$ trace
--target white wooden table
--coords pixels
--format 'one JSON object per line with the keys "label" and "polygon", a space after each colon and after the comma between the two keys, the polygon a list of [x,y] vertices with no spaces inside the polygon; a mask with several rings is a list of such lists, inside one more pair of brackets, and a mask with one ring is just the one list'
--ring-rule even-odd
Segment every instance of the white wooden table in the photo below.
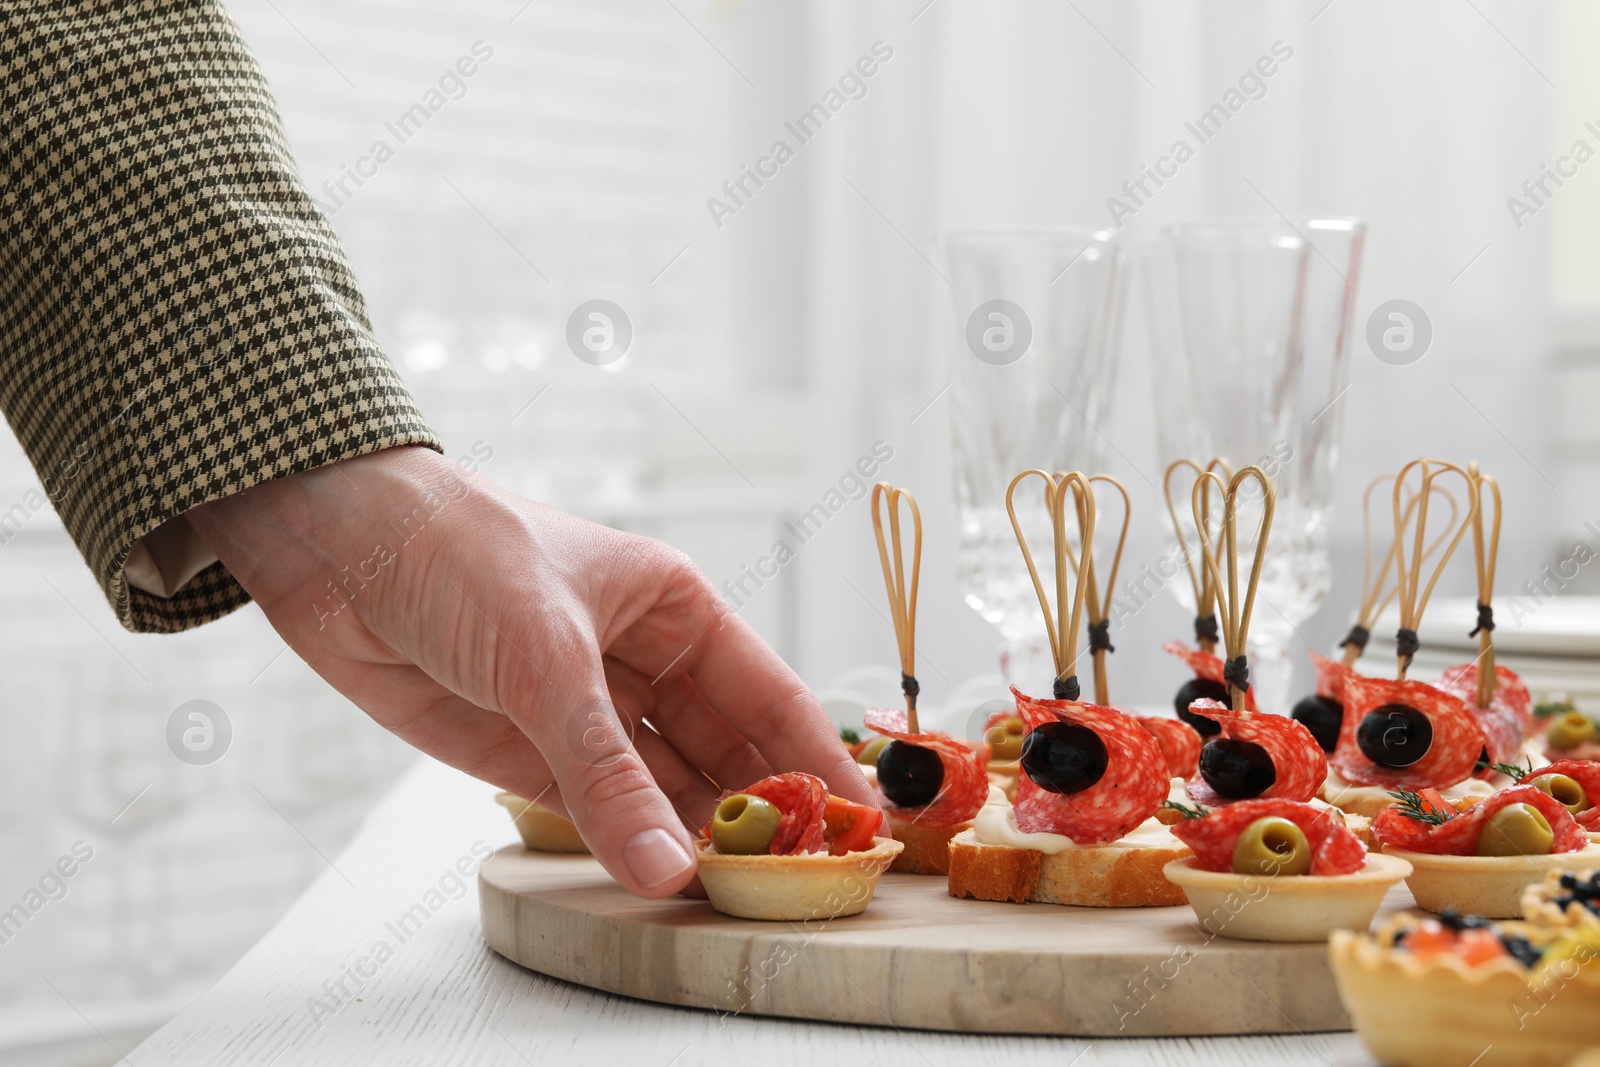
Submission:
{"label": "white wooden table", "polygon": [[[457,862],[475,869],[475,855],[510,842],[516,835],[490,788],[428,760],[407,773],[354,840],[266,937],[214,987],[125,1058],[128,1064],[202,1067],[328,1065],[520,1065],[579,1062],[645,1067],[711,1065],[973,1064],[1126,1065],[1130,1067],[1190,1064],[1244,1067],[1290,1064],[1373,1067],[1350,1033],[1266,1038],[1137,1040],[980,1037],[782,1021],[666,1007],[597,993],[521,969],[486,949],[479,930],[475,878],[457,879]],[[373,948],[381,941],[393,951],[379,962]]]}

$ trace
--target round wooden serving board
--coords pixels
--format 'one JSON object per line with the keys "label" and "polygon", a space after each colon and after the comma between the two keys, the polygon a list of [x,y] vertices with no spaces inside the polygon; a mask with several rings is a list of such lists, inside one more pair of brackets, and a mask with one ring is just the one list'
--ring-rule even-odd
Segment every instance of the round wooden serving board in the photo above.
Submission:
{"label": "round wooden serving board", "polygon": [[[478,873],[484,939],[494,951],[531,970],[604,991],[667,1004],[802,1019],[949,1031],[1098,1036],[1183,1036],[1290,1033],[1349,1029],[1350,1023],[1337,995],[1324,944],[1273,945],[1208,937],[1189,908],[1100,909],[958,900],[947,895],[945,878],[886,873],[865,914],[810,924],[757,922],[724,917],[700,899],[641,900],[624,891],[588,856],[548,855],[513,846],[500,850]],[[1414,906],[1403,884],[1391,891],[1383,913]]]}

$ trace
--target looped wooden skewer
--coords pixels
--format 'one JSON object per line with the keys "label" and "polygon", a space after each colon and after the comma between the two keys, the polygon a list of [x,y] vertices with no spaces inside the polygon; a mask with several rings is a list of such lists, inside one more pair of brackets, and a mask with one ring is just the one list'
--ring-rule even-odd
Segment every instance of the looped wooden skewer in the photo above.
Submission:
{"label": "looped wooden skewer", "polygon": [[[1492,599],[1497,561],[1502,512],[1501,494],[1495,479],[1481,473],[1477,461],[1472,461],[1468,468],[1476,500],[1476,515],[1473,526],[1477,581],[1477,624],[1469,636],[1478,636],[1479,642],[1477,705],[1486,709],[1492,703],[1497,687],[1497,674],[1492,632],[1495,627],[1492,608]],[[1493,519],[1486,539],[1484,523],[1485,499],[1493,499]],[[1489,490],[1486,498],[1483,489]]]}
{"label": "looped wooden skewer", "polygon": [[[920,688],[915,676],[915,629],[922,540],[922,524],[916,499],[909,491],[893,487],[887,482],[878,482],[873,488],[870,501],[875,536],[898,647],[902,678],[902,689],[906,702],[908,729],[912,734],[920,733],[917,715],[917,698]],[[899,505],[902,500],[909,504],[913,528],[911,575],[908,588],[904,569]],[[880,515],[879,502],[886,498],[890,538],[892,542],[892,555],[886,542],[883,519]]]}
{"label": "looped wooden skewer", "polygon": [[[1375,581],[1371,577],[1371,493],[1378,485],[1395,480],[1395,475],[1381,475],[1369,483],[1363,495],[1363,569],[1362,598],[1355,624],[1340,646],[1344,648],[1342,660],[1344,666],[1352,667],[1364,650],[1372,629],[1378,619],[1398,594],[1398,584],[1388,585],[1388,575],[1395,561],[1396,545],[1392,539]],[[1451,517],[1444,531],[1424,550],[1423,561],[1432,557],[1449,534],[1459,515],[1459,506],[1454,496],[1444,487],[1436,486],[1434,491],[1443,496],[1450,505]],[[1405,503],[1404,525],[1409,525],[1416,508],[1417,496],[1411,493]]]}
{"label": "looped wooden skewer", "polygon": [[[1275,491],[1270,478],[1259,466],[1252,465],[1243,468],[1226,484],[1220,543],[1228,565],[1227,594],[1223,595],[1217,555],[1206,541],[1202,543],[1202,557],[1212,572],[1221,611],[1225,646],[1224,678],[1229,687],[1231,705],[1236,710],[1242,710],[1249,683],[1247,652],[1248,631],[1275,510]],[[1257,530],[1255,551],[1243,598],[1239,596],[1237,530],[1237,498],[1239,487],[1250,479],[1257,481],[1263,489],[1262,514]],[[1192,505],[1198,514],[1205,504],[1198,480],[1192,495]],[[1221,480],[1211,471],[1203,476],[1222,486]]]}
{"label": "looped wooden skewer", "polygon": [[[1085,591],[1085,610],[1088,618],[1089,646],[1092,659],[1096,704],[1109,707],[1109,695],[1106,654],[1115,651],[1109,636],[1111,602],[1129,528],[1131,515],[1131,498],[1125,486],[1113,476],[1101,474],[1090,477],[1087,482],[1110,484],[1120,493],[1124,510],[1123,517],[1110,569],[1107,574],[1102,598],[1097,575],[1097,565],[1092,555],[1087,573],[1081,569],[1069,546],[1067,550],[1068,559]],[[1058,480],[1066,476],[1061,472],[1056,472]]]}
{"label": "looped wooden skewer", "polygon": [[[1419,646],[1417,628],[1432,592],[1449,559],[1476,518],[1479,510],[1476,487],[1468,473],[1456,464],[1422,458],[1408,463],[1397,473],[1393,493],[1395,532],[1395,560],[1400,623],[1396,636],[1397,678],[1403,681]],[[1449,471],[1462,477],[1468,489],[1468,513],[1443,549],[1426,586],[1421,586],[1421,575],[1427,564],[1425,533],[1434,480]],[[1405,543],[1408,510],[1402,501],[1402,493],[1410,470],[1421,468],[1421,483],[1415,499],[1416,508],[1410,559],[1408,564]]]}
{"label": "looped wooden skewer", "polygon": [[1163,480],[1163,491],[1167,508],[1191,584],[1195,601],[1195,628],[1197,644],[1201,651],[1213,653],[1217,642],[1216,588],[1212,580],[1213,571],[1202,561],[1197,571],[1171,492],[1172,478],[1177,469],[1188,468],[1196,474],[1195,486],[1204,483],[1204,519],[1196,517],[1197,533],[1203,545],[1208,542],[1211,521],[1210,500],[1211,483],[1204,476],[1221,468],[1230,482],[1233,476],[1232,468],[1225,459],[1216,456],[1203,468],[1193,459],[1179,459],[1168,466]]}
{"label": "looped wooden skewer", "polygon": [[[1009,517],[1044,616],[1056,674],[1052,692],[1056,699],[1079,700],[1080,692],[1076,671],[1077,645],[1086,592],[1086,582],[1077,580],[1070,602],[1067,594],[1067,571],[1070,556],[1065,525],[1065,502],[1068,490],[1072,492],[1079,529],[1081,560],[1076,563],[1087,573],[1092,570],[1096,512],[1094,495],[1087,479],[1078,471],[1056,477],[1042,470],[1032,469],[1020,473],[1013,478],[1006,491],[1006,504]],[[1014,497],[1017,486],[1030,475],[1036,475],[1045,481],[1045,505],[1051,521],[1055,575],[1055,610],[1051,604],[1015,510]]]}

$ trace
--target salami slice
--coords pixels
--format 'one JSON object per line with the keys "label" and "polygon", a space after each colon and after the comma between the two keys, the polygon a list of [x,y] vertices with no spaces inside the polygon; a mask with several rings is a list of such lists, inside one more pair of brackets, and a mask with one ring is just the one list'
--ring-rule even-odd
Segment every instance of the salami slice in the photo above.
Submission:
{"label": "salami slice", "polygon": [[[1327,778],[1327,759],[1314,737],[1302,723],[1282,715],[1249,710],[1235,711],[1214,700],[1199,700],[1192,706],[1200,713],[1218,722],[1221,728],[1220,737],[1253,743],[1265,750],[1275,767],[1274,783],[1256,799],[1276,798],[1288,801],[1303,802],[1313,799]],[[1190,796],[1207,807],[1220,807],[1240,803],[1217,794],[1201,777],[1194,777],[1186,784]]]}
{"label": "salami slice", "polygon": [[1288,819],[1304,832],[1312,851],[1311,876],[1348,875],[1363,868],[1368,850],[1337,813],[1304,803],[1275,798],[1257,798],[1237,802],[1226,808],[1214,810],[1201,818],[1181,820],[1169,829],[1194,852],[1196,866],[1209,871],[1226,872],[1233,870],[1233,853],[1240,835],[1258,819],[1275,816]]}
{"label": "salami slice", "polygon": [[943,782],[933,800],[924,805],[905,807],[889,804],[885,799],[885,808],[901,820],[931,827],[949,827],[971,820],[987,798],[989,785],[983,757],[962,741],[933,733],[910,734],[905,711],[883,708],[870,708],[865,712],[864,720],[867,727],[896,740],[932,750],[939,756],[944,772]]}
{"label": "salami slice", "polygon": [[1496,691],[1488,708],[1477,707],[1478,666],[1474,662],[1447,669],[1434,684],[1436,688],[1460,698],[1474,716],[1484,735],[1491,762],[1512,763],[1519,761],[1522,746],[1533,726],[1532,700],[1530,692],[1517,674],[1503,667],[1496,667]]}
{"label": "salami slice", "polygon": [[1585,792],[1588,798],[1589,806],[1575,816],[1577,822],[1586,830],[1592,832],[1600,831],[1600,764],[1595,761],[1570,760],[1560,760],[1532,772],[1521,779],[1518,784],[1524,785],[1545,774],[1559,774],[1572,778]]}
{"label": "salami slice", "polygon": [[1476,855],[1478,838],[1484,825],[1499,811],[1512,804],[1524,803],[1534,807],[1545,817],[1554,832],[1553,853],[1577,852],[1589,846],[1588,835],[1561,803],[1531,785],[1518,785],[1499,791],[1472,807],[1440,824],[1434,824],[1411,818],[1394,806],[1382,809],[1373,821],[1372,832],[1385,847],[1430,854],[1467,856]]}
{"label": "salami slice", "polygon": [[[1349,783],[1415,790],[1423,788],[1446,788],[1471,778],[1486,742],[1478,722],[1461,699],[1425,683],[1412,680],[1400,681],[1371,678],[1351,672],[1345,678],[1345,710],[1338,744],[1328,761]],[[1432,729],[1432,744],[1425,757],[1404,769],[1381,767],[1367,758],[1357,743],[1357,730],[1366,714],[1389,703],[1410,706],[1426,716]]]}
{"label": "salami slice", "polygon": [[1354,672],[1339,662],[1320,655],[1313,649],[1308,654],[1317,675],[1316,695],[1332,699],[1342,704],[1345,700],[1345,679]]}
{"label": "salami slice", "polygon": [[[1178,641],[1170,641],[1162,646],[1165,651],[1184,660],[1197,677],[1225,685],[1223,660],[1216,655],[1193,649]],[[1254,691],[1250,689],[1245,691],[1245,705],[1248,710],[1256,710]]]}
{"label": "salami slice", "polygon": [[1202,744],[1200,736],[1190,725],[1177,719],[1159,716],[1132,716],[1154,737],[1166,762],[1169,775],[1184,778],[1192,778],[1197,772],[1198,760]]}
{"label": "salami slice", "polygon": [[771,855],[789,855],[820,852],[826,849],[824,815],[827,797],[827,786],[820,778],[801,772],[791,772],[764,778],[740,791],[771,802],[782,814],[770,848]]}
{"label": "salami slice", "polygon": [[1024,768],[1019,777],[1015,811],[1018,827],[1025,832],[1046,832],[1064,835],[1080,845],[1106,844],[1123,836],[1157,812],[1170,791],[1166,761],[1154,737],[1131,717],[1113,709],[1087,703],[1029,698],[1013,687],[1020,715],[1030,731],[1048,722],[1065,722],[1091,729],[1105,746],[1108,762],[1106,771],[1094,785],[1078,793],[1064,795],[1042,789],[1030,779]]}

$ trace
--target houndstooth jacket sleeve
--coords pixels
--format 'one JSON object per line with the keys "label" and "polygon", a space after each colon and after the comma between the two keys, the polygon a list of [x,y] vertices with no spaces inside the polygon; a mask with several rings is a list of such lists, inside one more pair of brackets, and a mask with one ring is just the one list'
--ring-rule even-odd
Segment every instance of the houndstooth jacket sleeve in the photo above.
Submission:
{"label": "houndstooth jacket sleeve", "polygon": [[126,574],[130,554],[148,564],[149,544],[194,538],[182,516],[191,508],[279,477],[389,447],[439,444],[373,335],[361,295],[335,235],[302,187],[267,85],[235,25],[216,0],[0,0],[0,405],[41,479],[41,494],[53,504],[125,627],[138,631],[177,631],[215,619],[249,600],[221,563],[212,562],[168,597]]}

